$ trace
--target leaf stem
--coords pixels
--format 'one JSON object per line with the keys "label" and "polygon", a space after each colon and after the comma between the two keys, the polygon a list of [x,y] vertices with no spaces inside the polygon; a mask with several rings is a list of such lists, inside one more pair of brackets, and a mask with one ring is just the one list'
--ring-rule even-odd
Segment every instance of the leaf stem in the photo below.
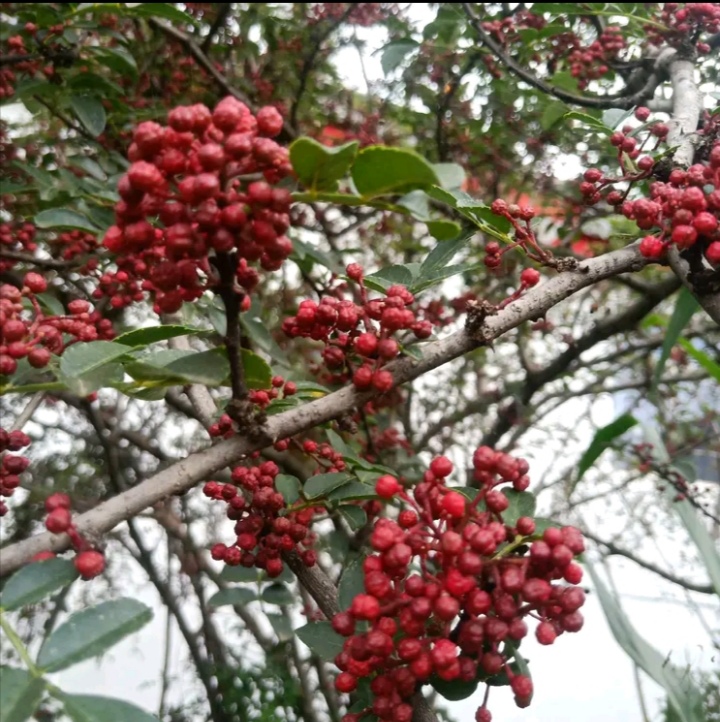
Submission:
{"label": "leaf stem", "polygon": [[21,659],[27,667],[29,672],[36,678],[41,678],[42,674],[31,658],[27,649],[23,642],[4,614],[0,613],[0,627],[5,633]]}

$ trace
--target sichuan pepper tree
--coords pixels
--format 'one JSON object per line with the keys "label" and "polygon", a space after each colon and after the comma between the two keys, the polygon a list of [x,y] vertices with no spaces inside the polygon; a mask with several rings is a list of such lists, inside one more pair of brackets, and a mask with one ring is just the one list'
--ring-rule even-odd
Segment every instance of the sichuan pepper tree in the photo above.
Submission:
{"label": "sichuan pepper tree", "polygon": [[[718,323],[720,319],[720,115],[715,113],[720,4],[445,4],[422,6],[431,18],[419,29],[410,7],[394,4],[10,4],[5,4],[0,90],[3,99],[0,252],[0,392],[3,396],[0,574],[10,576],[0,599],[2,629],[12,647],[0,701],[11,720],[28,719],[37,709],[78,719],[156,719],[127,701],[64,693],[44,676],[98,654],[152,616],[114,572],[131,561],[150,580],[183,640],[195,673],[194,698],[170,704],[167,653],[158,718],[232,720],[273,713],[292,720],[437,720],[427,692],[455,701],[480,691],[475,719],[491,721],[492,686],[507,687],[519,708],[531,704],[534,683],[521,646],[529,634],[543,646],[583,629],[584,563],[617,638],[637,665],[667,690],[669,705],[683,721],[701,719],[700,696],[686,678],[632,630],[584,553],[621,554],[686,590],[711,595],[719,591],[718,559],[706,526],[715,521],[710,495],[691,478],[687,451],[717,443]],[[631,435],[639,419],[627,412],[589,436],[585,453],[536,476],[531,461],[538,443],[563,451],[577,424],[552,416],[566,404],[609,391],[653,403],[664,434]],[[648,551],[659,509],[690,534],[700,578],[657,566]],[[634,526],[618,541],[592,516],[592,498],[635,503]],[[56,620],[76,577],[103,598],[102,576],[126,596],[79,607],[67,623]],[[351,53],[363,68],[364,90],[344,86],[341,71]],[[611,445],[620,455],[610,483],[590,468]],[[558,488],[548,516],[538,516],[534,490]],[[384,79],[372,79],[364,66],[378,41]],[[231,606],[240,630],[226,635],[216,607]],[[580,500],[576,489],[595,473],[598,492]],[[247,644],[263,656],[260,666],[241,654]],[[699,384],[708,391],[700,403],[687,397]]]}

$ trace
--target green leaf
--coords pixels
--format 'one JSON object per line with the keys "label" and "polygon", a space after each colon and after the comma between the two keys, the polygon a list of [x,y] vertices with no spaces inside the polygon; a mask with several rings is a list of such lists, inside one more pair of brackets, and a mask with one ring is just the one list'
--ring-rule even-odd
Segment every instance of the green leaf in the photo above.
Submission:
{"label": "green leaf", "polygon": [[137,3],[128,14],[133,14],[145,17],[159,17],[170,21],[175,24],[197,26],[196,21],[191,16],[175,7],[175,5],[167,3]]}
{"label": "green leaf", "polygon": [[296,636],[315,654],[323,661],[332,662],[337,655],[343,651],[344,638],[335,632],[329,621],[319,621],[317,622],[311,622],[301,627],[295,631]]}
{"label": "green leaf", "polygon": [[60,373],[67,378],[78,378],[130,353],[133,349],[126,345],[108,341],[93,341],[86,343],[79,343],[72,346],[65,351],[60,362]]}
{"label": "green leaf", "polygon": [[354,457],[355,455],[350,447],[349,447],[338,433],[331,429],[327,429],[326,434],[328,442],[333,448],[336,451],[342,454],[344,458],[349,457]]}
{"label": "green leaf", "polygon": [[296,595],[283,583],[274,583],[264,589],[261,595],[262,602],[275,605],[289,605],[294,603],[297,599]]}
{"label": "green leaf", "polygon": [[301,499],[302,485],[299,479],[294,476],[283,474],[279,474],[275,480],[275,486],[278,492],[282,494],[283,498],[288,506]]}
{"label": "green leaf", "polygon": [[609,129],[613,130],[622,124],[626,120],[632,116],[634,111],[633,109],[628,109],[610,108],[602,112],[602,123]]}
{"label": "green leaf", "polygon": [[540,118],[540,124],[543,131],[546,131],[550,129],[568,112],[568,107],[563,102],[557,101],[551,101],[546,106]]}
{"label": "green leaf", "polygon": [[585,564],[592,578],[597,595],[613,635],[618,643],[633,661],[666,691],[669,700],[683,722],[703,722],[702,698],[699,692],[694,686],[686,670],[677,667],[669,663],[667,658],[661,654],[636,632],[614,596],[609,592],[590,563],[586,560]]}
{"label": "green leaf", "polygon": [[63,702],[65,713],[75,722],[158,722],[158,718],[148,713],[135,705],[120,699],[90,695],[79,695],[63,693],[57,697]]}
{"label": "green leaf", "polygon": [[453,221],[443,220],[429,220],[425,222],[429,232],[437,241],[449,241],[457,237],[461,230],[461,226],[457,223]]}
{"label": "green leaf", "polygon": [[152,609],[134,599],[122,598],[116,600],[108,601],[74,614],[47,638],[38,655],[37,663],[39,667],[49,672],[58,671],[90,658],[100,655],[125,637],[143,627],[153,616]]}
{"label": "green leaf", "polygon": [[345,610],[349,608],[356,595],[365,593],[363,563],[363,557],[356,557],[346,563],[338,585],[338,602],[341,609]]}
{"label": "green leaf", "polygon": [[70,104],[75,114],[87,131],[95,137],[99,136],[105,128],[106,122],[106,114],[102,102],[96,97],[85,95],[72,95],[70,98]]}
{"label": "green leaf", "polygon": [[510,503],[507,509],[502,514],[504,523],[513,527],[519,518],[524,516],[529,517],[533,516],[536,506],[536,497],[530,492],[525,491],[521,492],[508,488],[501,491],[508,499]]}
{"label": "green leaf", "polygon": [[446,190],[438,186],[434,186],[427,190],[428,195],[432,198],[443,203],[455,209],[484,232],[504,241],[510,240],[507,235],[511,228],[511,224],[508,219],[494,214],[489,207],[479,202],[461,190]]}
{"label": "green leaf", "polygon": [[408,55],[419,47],[419,42],[408,38],[391,42],[382,48],[381,63],[382,70],[384,75],[388,76]]}
{"label": "green leaf", "polygon": [[347,484],[353,480],[353,476],[347,473],[337,472],[331,473],[319,474],[308,479],[303,486],[303,492],[306,498],[313,499],[324,496],[335,489]]}
{"label": "green leaf", "polygon": [[132,347],[144,346],[174,338],[187,335],[206,333],[208,332],[202,329],[189,327],[179,325],[164,325],[135,329],[121,334],[114,339],[114,343],[121,343]]}
{"label": "green leaf", "polygon": [[586,472],[612,443],[616,439],[621,436],[638,423],[637,419],[630,414],[625,413],[609,424],[599,429],[595,434],[591,443],[582,456],[578,464],[578,470],[576,478],[571,484],[570,493],[574,490],[578,483]]}
{"label": "green leaf", "polygon": [[420,280],[410,285],[409,289],[412,293],[417,294],[432,287],[437,285],[444,280],[458,274],[476,270],[483,267],[478,264],[456,264],[438,270],[430,277],[426,279]]}
{"label": "green leaf", "polygon": [[437,271],[447,266],[461,249],[465,247],[474,234],[468,233],[458,238],[451,240],[438,243],[430,252],[421,265],[418,277],[420,280],[432,278]]}
{"label": "green leaf", "polygon": [[269,364],[260,356],[245,348],[241,348],[241,355],[243,367],[245,384],[249,389],[269,389],[271,386],[272,374],[272,370]]}
{"label": "green leaf", "polygon": [[254,567],[250,568],[239,566],[231,566],[225,565],[220,574],[220,579],[225,582],[232,583],[241,582],[255,583],[259,581],[260,577],[260,570]]}
{"label": "green leaf", "polygon": [[0,606],[5,610],[12,610],[41,601],[57,590],[70,584],[78,575],[73,563],[69,560],[57,558],[36,562],[23,567],[12,576],[4,586],[0,600]]}
{"label": "green leaf", "polygon": [[375,491],[375,487],[369,484],[356,481],[351,481],[334,490],[328,494],[328,500],[333,502],[338,501],[362,500],[377,499],[378,497]]}
{"label": "green leaf", "polygon": [[668,485],[665,492],[672,509],[677,513],[696,547],[699,555],[702,560],[712,586],[719,598],[720,596],[720,554],[718,553],[717,542],[712,538],[697,511],[687,499],[675,502],[676,491]]}
{"label": "green leaf", "polygon": [[596,131],[609,136],[612,132],[612,129],[607,127],[602,121],[589,114],[578,111],[571,111],[562,116],[563,120],[575,120],[587,126]]}
{"label": "green leaf", "polygon": [[344,505],[339,507],[338,511],[345,519],[351,530],[356,531],[364,527],[368,521],[366,512],[361,507],[352,505]]}
{"label": "green leaf", "polygon": [[220,590],[208,600],[208,605],[216,607],[228,605],[234,605],[243,606],[258,599],[257,592],[248,588],[238,587],[234,587]]}
{"label": "green leaf", "polygon": [[0,669],[0,721],[5,722],[25,722],[31,718],[36,710],[42,698],[45,686],[44,680],[33,677],[28,671],[2,665]]}
{"label": "green leaf", "polygon": [[382,293],[392,286],[400,284],[407,286],[412,283],[414,276],[411,270],[405,265],[391,265],[365,277],[365,281],[369,287]]}
{"label": "green leaf", "polygon": [[137,360],[125,364],[125,371],[137,381],[156,381],[167,385],[188,384],[200,384],[208,386],[220,386],[229,378],[230,368],[224,349],[215,349],[203,352],[175,349],[167,349],[139,356]]}
{"label": "green leaf", "polygon": [[99,229],[94,226],[87,217],[73,210],[65,208],[55,208],[42,211],[35,216],[34,222],[37,227],[43,229],[78,229],[95,234],[99,234]]}
{"label": "green leaf", "polygon": [[286,615],[280,614],[268,613],[266,616],[278,638],[282,642],[292,639],[293,631],[290,620]]}
{"label": "green leaf", "polygon": [[[288,365],[287,357],[271,335],[268,329],[267,323],[263,322],[261,315],[262,310],[258,300],[254,299],[250,309],[246,312],[240,315],[240,323],[243,329],[255,346],[269,355],[273,360],[286,366]],[[225,331],[220,332],[224,335]]]}
{"label": "green leaf", "polygon": [[335,147],[327,147],[310,138],[303,137],[294,141],[289,148],[290,160],[294,170],[303,186],[312,191],[333,191],[337,189],[339,181],[347,175],[357,155],[359,145],[356,141]]}
{"label": "green leaf", "polygon": [[99,62],[122,76],[128,75],[133,78],[137,77],[138,71],[135,59],[127,49],[119,45],[112,48],[107,47],[97,48],[93,49],[96,57]]}
{"label": "green leaf", "polygon": [[444,698],[450,701],[457,701],[465,699],[471,696],[476,690],[479,683],[478,680],[474,680],[466,682],[461,680],[445,681],[434,675],[429,682],[433,688]]}
{"label": "green leaf", "polygon": [[447,190],[459,190],[465,181],[466,173],[463,167],[456,163],[437,163],[432,165],[439,179],[439,186]]}
{"label": "green leaf", "polygon": [[688,323],[700,306],[695,298],[687,288],[683,287],[679,292],[674,310],[669,322],[663,344],[660,357],[654,370],[652,390],[655,391],[673,347],[677,342]]}
{"label": "green leaf", "polygon": [[689,341],[683,338],[679,338],[677,342],[686,352],[690,356],[707,371],[709,375],[720,383],[720,366],[716,363],[706,354],[698,349]]}
{"label": "green leaf", "polygon": [[423,189],[439,184],[439,179],[432,165],[421,156],[412,150],[379,146],[370,146],[360,151],[352,168],[352,179],[359,193],[369,198],[390,194],[402,194],[414,189]]}

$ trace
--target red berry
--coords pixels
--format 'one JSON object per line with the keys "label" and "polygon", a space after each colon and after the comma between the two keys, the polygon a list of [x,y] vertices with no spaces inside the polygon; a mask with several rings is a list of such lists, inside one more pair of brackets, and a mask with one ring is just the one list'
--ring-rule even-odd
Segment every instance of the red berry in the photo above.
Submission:
{"label": "red berry", "polygon": [[549,622],[541,622],[536,629],[536,637],[539,643],[543,645],[551,645],[557,637],[557,632],[554,626]]}
{"label": "red berry", "polygon": [[382,475],[376,482],[376,487],[375,485],[376,492],[381,498],[390,499],[403,489],[402,487],[396,478],[390,475]]}
{"label": "red berry", "polygon": [[445,512],[451,516],[456,518],[460,518],[464,516],[466,508],[466,498],[461,494],[454,491],[449,491],[443,498],[442,503],[442,507]]}
{"label": "red berry", "polygon": [[44,293],[47,289],[47,282],[40,274],[33,272],[25,274],[23,285],[29,289],[32,293]]}
{"label": "red berry", "polygon": [[45,501],[45,509],[48,513],[52,513],[55,509],[60,508],[70,509],[70,499],[67,494],[56,492],[48,497]]}
{"label": "red berry", "polygon": [[446,478],[453,470],[453,464],[447,457],[442,456],[434,458],[430,465],[431,472],[438,478]]}
{"label": "red berry", "polygon": [[67,531],[71,523],[71,513],[66,507],[58,507],[51,512],[46,519],[45,523],[47,530],[54,534],[60,534]]}
{"label": "red berry", "polygon": [[375,372],[372,377],[372,385],[378,392],[385,393],[392,389],[394,382],[391,372],[383,369],[382,369]]}
{"label": "red berry", "polygon": [[350,693],[356,689],[358,680],[355,676],[347,672],[341,672],[335,680],[335,686],[338,691],[342,693]]}
{"label": "red berry", "polygon": [[74,560],[74,565],[82,577],[87,580],[95,577],[102,573],[105,567],[105,559],[102,553],[94,550],[87,550],[79,553]]}
{"label": "red berry", "polygon": [[708,246],[705,252],[705,255],[707,259],[711,264],[716,265],[720,264],[720,241],[715,241]]}

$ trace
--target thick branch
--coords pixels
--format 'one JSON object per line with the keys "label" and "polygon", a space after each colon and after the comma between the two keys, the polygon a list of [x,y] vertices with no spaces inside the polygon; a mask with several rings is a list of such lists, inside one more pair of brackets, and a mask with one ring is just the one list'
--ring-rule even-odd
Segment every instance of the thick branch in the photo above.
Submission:
{"label": "thick branch", "polygon": [[[589,331],[556,357],[543,368],[533,373],[528,374],[518,400],[524,405],[528,404],[537,391],[566,372],[572,363],[578,359],[582,353],[614,335],[631,329],[659,303],[678,289],[680,285],[676,279],[671,276],[662,282],[648,289],[643,297],[633,305],[600,321]],[[512,427],[512,419],[506,414],[500,413],[492,429],[483,438],[483,443],[492,446]]]}
{"label": "thick branch", "polygon": [[[670,63],[669,71],[673,89],[673,107],[668,144],[671,147],[677,146],[673,160],[682,167],[689,167],[693,162],[702,107],[700,90],[695,80],[695,65],[690,59],[676,58]],[[674,244],[669,247],[667,255],[671,268],[677,276],[692,293],[709,316],[720,326],[720,291],[699,288],[696,281],[701,277],[704,270],[702,257],[698,256],[696,264],[691,264],[689,256],[697,255],[696,248],[683,253]]]}
{"label": "thick branch", "polygon": [[[84,534],[102,535],[124,521],[137,515],[145,509],[170,496],[184,493],[198,483],[254,451],[342,416],[372,398],[372,393],[359,393],[352,387],[347,387],[321,398],[269,418],[265,427],[267,439],[259,440],[237,437],[218,443],[168,467],[139,484],[77,517],[75,521],[79,531]],[[644,267],[648,262],[633,245],[581,263],[576,271],[566,272],[535,288],[499,312],[486,318],[483,325],[483,342],[476,340],[462,330],[444,339],[427,345],[420,360],[405,358],[390,366],[396,385],[412,380],[498,337],[528,320],[540,318],[551,308],[577,291],[609,277]],[[69,547],[68,536],[44,533],[6,547],[0,556],[0,577],[7,575],[27,562],[37,552],[45,550],[61,551]]]}
{"label": "thick branch", "polygon": [[232,3],[220,3],[216,17],[211,26],[200,47],[200,50],[204,53],[208,52],[213,42],[215,36],[222,26],[224,26],[232,8]]}

